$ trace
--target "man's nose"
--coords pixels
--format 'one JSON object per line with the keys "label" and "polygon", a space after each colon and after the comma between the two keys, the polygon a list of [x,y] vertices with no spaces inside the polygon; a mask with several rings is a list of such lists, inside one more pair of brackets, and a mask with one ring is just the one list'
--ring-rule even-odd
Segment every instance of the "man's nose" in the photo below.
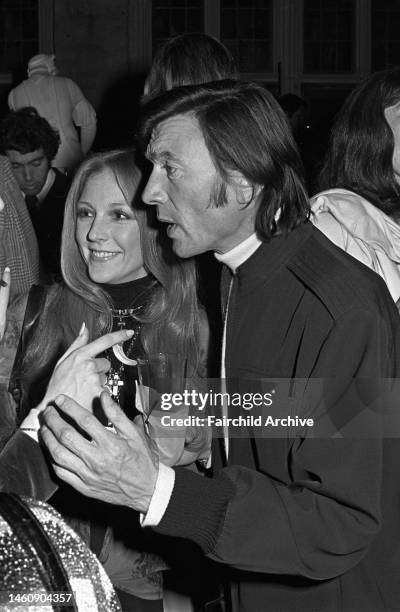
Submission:
{"label": "man's nose", "polygon": [[24,179],[27,183],[28,182],[31,180],[32,176],[32,169],[28,166],[24,166],[23,170],[24,174]]}
{"label": "man's nose", "polygon": [[157,178],[154,169],[148,180],[143,192],[142,197],[143,202],[148,205],[155,205],[162,204],[165,199],[165,194],[163,190],[160,182]]}

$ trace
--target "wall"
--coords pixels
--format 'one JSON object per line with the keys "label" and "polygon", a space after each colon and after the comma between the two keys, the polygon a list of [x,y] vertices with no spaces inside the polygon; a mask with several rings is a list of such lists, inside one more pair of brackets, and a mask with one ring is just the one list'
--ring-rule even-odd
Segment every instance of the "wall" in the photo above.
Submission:
{"label": "wall", "polygon": [[146,0],[56,0],[53,5],[54,15],[54,47],[60,72],[76,81],[86,96],[94,106],[99,116],[99,133],[96,143],[98,148],[109,146],[117,146],[129,143],[137,110],[137,103],[142,90],[143,78],[150,60],[146,52],[148,37],[145,32],[150,3]]}

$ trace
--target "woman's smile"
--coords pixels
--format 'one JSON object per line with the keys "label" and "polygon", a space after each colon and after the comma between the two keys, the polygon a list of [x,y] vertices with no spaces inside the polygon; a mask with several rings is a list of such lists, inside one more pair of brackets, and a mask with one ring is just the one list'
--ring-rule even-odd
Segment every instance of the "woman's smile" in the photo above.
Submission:
{"label": "woman's smile", "polygon": [[91,249],[89,249],[91,259],[95,261],[99,261],[102,262],[107,261],[113,258],[121,253],[121,251],[103,251]]}

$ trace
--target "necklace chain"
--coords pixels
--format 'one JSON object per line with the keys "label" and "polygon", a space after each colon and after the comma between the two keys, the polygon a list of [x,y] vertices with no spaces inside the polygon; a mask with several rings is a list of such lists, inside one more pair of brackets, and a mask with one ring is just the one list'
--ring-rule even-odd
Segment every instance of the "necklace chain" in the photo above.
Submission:
{"label": "necklace chain", "polygon": [[[116,369],[111,365],[107,375],[106,383],[105,384],[114,400],[119,404],[121,389],[125,385],[124,374],[126,365],[122,361]],[[135,326],[132,325],[134,333],[127,343],[127,347],[124,351],[127,358],[130,358],[137,340],[140,335],[142,325],[135,320]],[[126,329],[126,319],[130,316],[133,318],[133,315],[126,315],[117,314],[118,319],[117,326],[121,329]],[[112,365],[114,357],[121,361],[116,354],[111,349],[107,349],[106,355]]]}
{"label": "necklace chain", "polygon": [[141,305],[134,308],[116,309],[112,308],[112,313],[113,317],[132,317],[138,314],[144,307],[145,306]]}
{"label": "necklace chain", "polygon": [[[144,289],[139,295],[135,296],[135,303],[140,297],[142,304],[125,308],[112,308],[113,327],[116,327],[121,330],[128,327],[134,330],[134,334],[127,343],[123,343],[128,347],[124,351],[126,358],[130,358],[134,349],[136,342],[140,335],[142,324],[136,317],[143,312],[148,302],[147,298],[153,287],[151,286]],[[119,404],[121,391],[125,384],[125,367],[129,367],[119,359],[118,355],[111,350],[113,349],[108,349],[105,353],[111,364],[117,359],[121,362],[115,369],[112,364],[107,374],[107,379],[105,384],[114,400]],[[131,325],[129,319],[134,320]]]}
{"label": "necklace chain", "polygon": [[135,319],[137,315],[143,308],[142,306],[136,308],[122,309],[113,309],[112,314],[113,320],[118,319],[116,324],[120,330],[125,329],[126,327],[126,319],[130,318]]}

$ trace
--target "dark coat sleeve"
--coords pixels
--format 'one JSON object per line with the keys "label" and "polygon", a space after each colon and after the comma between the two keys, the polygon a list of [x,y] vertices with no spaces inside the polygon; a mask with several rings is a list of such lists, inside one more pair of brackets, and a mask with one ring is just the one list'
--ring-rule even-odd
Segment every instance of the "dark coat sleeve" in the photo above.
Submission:
{"label": "dark coat sleeve", "polygon": [[27,435],[21,431],[17,430],[4,447],[0,453],[0,491],[9,492],[45,501],[49,499],[57,489],[57,484],[53,479],[43,450],[40,445]]}
{"label": "dark coat sleeve", "polygon": [[[285,482],[272,478],[268,472],[268,462],[263,463],[263,446],[270,443],[269,439],[257,440],[260,467],[257,471],[238,466],[225,467],[214,479],[204,479],[184,470],[176,470],[175,487],[165,514],[156,531],[193,540],[214,560],[249,571],[299,575],[318,580],[330,578],[347,571],[359,562],[380,527],[380,498],[382,479],[382,440],[379,432],[371,439],[370,422],[366,419],[366,438],[361,430],[356,438],[342,437],[339,431],[331,438],[303,437],[294,439],[288,448],[285,458],[290,478]],[[370,401],[358,393],[355,406],[354,377],[366,379],[392,376],[394,359],[388,324],[375,313],[354,308],[336,321],[322,346],[315,347],[317,358],[312,376],[321,379],[335,378],[334,389],[318,384],[310,395],[306,384],[303,400],[308,415],[314,412],[318,415],[323,402],[333,421],[337,410],[350,416],[339,423],[345,429],[355,417],[360,428],[364,428],[363,403]],[[320,387],[323,398],[316,396],[315,389]]]}

